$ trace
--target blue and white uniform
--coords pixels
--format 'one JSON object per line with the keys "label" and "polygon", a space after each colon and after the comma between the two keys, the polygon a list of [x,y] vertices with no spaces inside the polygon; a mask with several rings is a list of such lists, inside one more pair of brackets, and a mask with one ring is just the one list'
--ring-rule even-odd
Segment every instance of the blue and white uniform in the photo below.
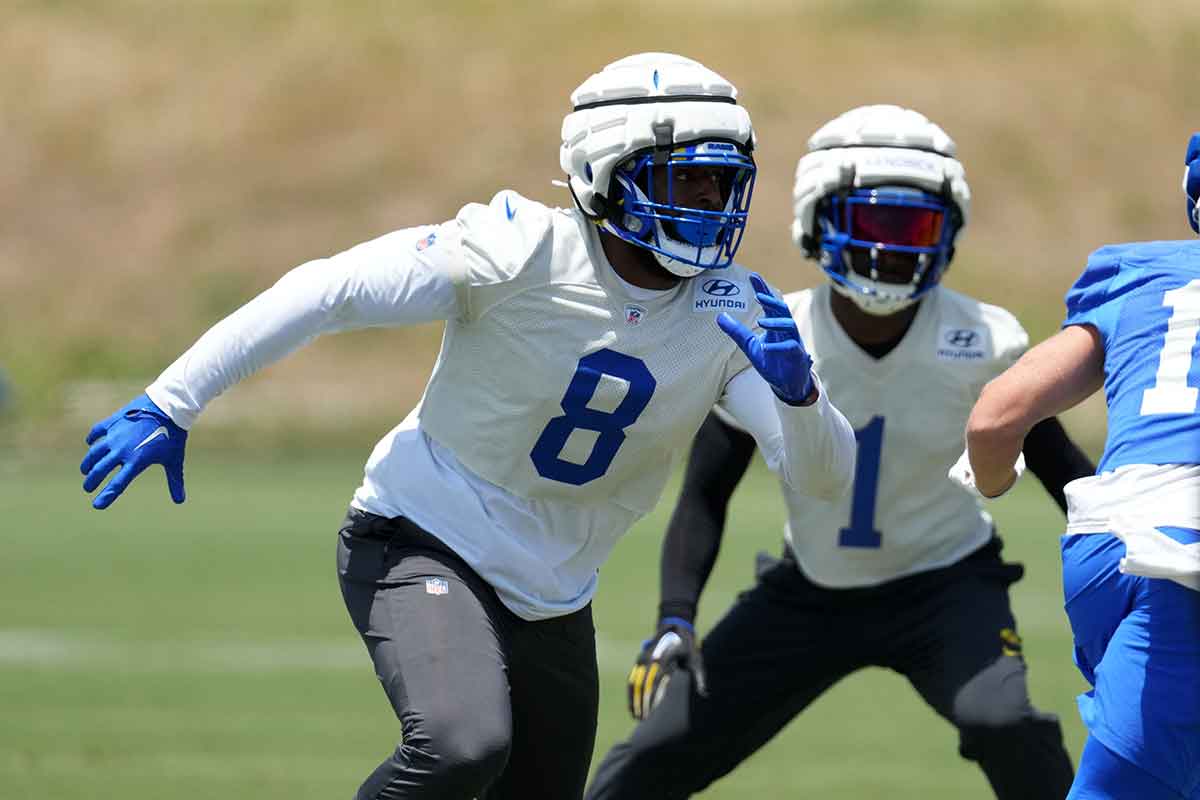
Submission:
{"label": "blue and white uniform", "polygon": [[1090,325],[1103,337],[1108,436],[1097,476],[1074,481],[1066,487],[1069,509],[1067,533],[1062,540],[1065,600],[1075,639],[1075,661],[1094,689],[1079,697],[1080,712],[1092,736],[1108,749],[1149,773],[1183,798],[1200,798],[1200,415],[1200,241],[1118,244],[1098,249],[1066,297],[1066,325]]}
{"label": "blue and white uniform", "polygon": [[210,330],[148,387],[147,394],[178,424],[187,429],[210,401],[231,385],[321,334],[354,328],[447,320],[441,351],[420,405],[376,446],[352,505],[381,517],[406,517],[439,538],[491,585],[508,608],[526,621],[562,616],[586,606],[596,590],[598,568],[622,534],[657,503],[676,455],[686,447],[715,402],[753,433],[780,479],[799,493],[834,500],[850,484],[854,459],[853,430],[823,392],[814,408],[782,405],[714,319],[724,310],[750,327],[761,312],[745,268],[736,264],[658,292],[624,283],[607,261],[595,226],[576,210],[553,209],[504,190],[487,205],[471,204],[446,223],[397,231],[334,256],[300,265],[267,291]]}

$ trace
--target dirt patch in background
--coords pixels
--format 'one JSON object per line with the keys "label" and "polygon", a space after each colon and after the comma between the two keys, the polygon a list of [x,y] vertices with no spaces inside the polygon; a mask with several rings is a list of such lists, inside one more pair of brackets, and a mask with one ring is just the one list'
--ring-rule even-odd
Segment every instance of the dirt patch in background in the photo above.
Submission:
{"label": "dirt patch in background", "polygon": [[[506,186],[553,205],[570,201],[555,187],[559,127],[572,88],[594,69],[629,52],[654,49],[681,52],[704,61],[737,83],[759,131],[761,170],[750,227],[739,258],[787,289],[822,279],[789,243],[791,172],[810,132],[836,113],[866,102],[894,102],[922,109],[955,136],[974,193],[972,218],[947,284],[1012,308],[1038,339],[1053,331],[1061,315],[1061,297],[1091,249],[1108,241],[1186,236],[1178,185],[1184,141],[1200,123],[1194,54],[1200,49],[1200,4],[1091,2],[957,2],[659,3],[653,11],[628,3],[507,6],[451,1],[432,11],[416,3],[233,2],[177,5],[128,0],[91,8],[48,2],[19,2],[0,28],[0,285],[0,365],[7,369],[17,400],[4,417],[7,436],[26,443],[77,439],[80,421],[110,410],[112,399],[99,386],[141,386],[214,322],[295,265],[400,227],[450,218],[465,201],[483,201]],[[439,340],[436,328],[332,336],[257,377],[215,405],[203,425],[243,443],[250,428],[273,442],[356,430],[365,439],[393,425],[418,398]],[[1097,432],[1094,409],[1080,423]]]}

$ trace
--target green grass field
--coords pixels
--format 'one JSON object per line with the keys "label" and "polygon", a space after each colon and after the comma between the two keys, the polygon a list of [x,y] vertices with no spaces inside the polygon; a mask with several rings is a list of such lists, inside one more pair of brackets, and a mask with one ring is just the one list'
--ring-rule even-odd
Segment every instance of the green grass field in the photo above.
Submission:
{"label": "green grass field", "polygon": [[[0,575],[0,795],[6,798],[349,798],[358,782],[392,746],[398,729],[342,606],[333,571],[333,533],[362,469],[359,455],[305,459],[261,456],[256,460],[198,451],[189,457],[189,502],[172,507],[161,473],[144,475],[107,513],[93,512],[80,489],[76,466],[83,449],[50,462],[0,462],[0,506],[6,523]],[[703,795],[706,800],[791,797],[923,799],[991,796],[978,770],[957,756],[953,730],[924,707],[901,678],[876,669],[846,679],[741,768]],[[1012,557],[1029,568],[1014,597],[1029,660],[1035,703],[1062,715],[1073,755],[1083,741],[1072,698],[1084,685],[1071,664],[1068,628],[1061,607],[1057,561],[1058,511],[1031,479],[994,509]],[[659,536],[669,505],[664,506],[623,541],[603,571],[596,611],[602,692],[597,756],[631,728],[624,707],[624,674],[654,615]],[[731,529],[702,608],[702,625],[711,624],[750,578],[754,551],[777,548],[781,508],[774,482],[765,471],[755,471],[734,500]]]}

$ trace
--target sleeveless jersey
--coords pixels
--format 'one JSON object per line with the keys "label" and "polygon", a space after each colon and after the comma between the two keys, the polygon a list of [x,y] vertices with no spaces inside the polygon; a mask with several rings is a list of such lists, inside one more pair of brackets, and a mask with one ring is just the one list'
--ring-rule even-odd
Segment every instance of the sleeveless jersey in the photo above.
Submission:
{"label": "sleeveless jersey", "polygon": [[909,330],[897,346],[880,359],[870,357],[849,338],[831,312],[829,284],[786,296],[829,397],[855,428],[858,451],[853,489],[841,501],[830,503],[784,491],[789,513],[786,536],[803,572],[817,583],[832,587],[867,586],[954,563],[982,545],[991,536],[992,520],[969,493],[944,477],[962,452],[965,421],[984,384],[1010,366],[1028,346],[1028,336],[1011,313],[940,286],[923,299]]}

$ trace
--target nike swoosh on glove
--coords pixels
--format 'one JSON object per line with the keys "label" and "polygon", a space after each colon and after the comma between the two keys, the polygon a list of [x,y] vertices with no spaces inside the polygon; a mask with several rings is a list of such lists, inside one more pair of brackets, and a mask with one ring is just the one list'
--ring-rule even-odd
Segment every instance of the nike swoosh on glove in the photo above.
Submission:
{"label": "nike swoosh on glove", "polygon": [[86,439],[89,449],[79,468],[85,476],[83,490],[90,493],[95,490],[115,468],[121,467],[119,472],[95,498],[92,504],[95,509],[105,509],[119,497],[137,475],[153,464],[163,464],[170,494],[175,503],[183,503],[186,497],[183,474],[184,451],[188,432],[180,427],[146,395],[142,394],[109,417],[93,426]]}
{"label": "nike swoosh on glove", "polygon": [[741,349],[754,367],[783,402],[795,406],[805,405],[813,390],[814,383],[811,371],[813,362],[805,347],[786,303],[774,294],[763,278],[756,273],[751,273],[750,280],[764,314],[757,322],[764,332],[759,336],[725,311],[717,316],[717,324]]}

